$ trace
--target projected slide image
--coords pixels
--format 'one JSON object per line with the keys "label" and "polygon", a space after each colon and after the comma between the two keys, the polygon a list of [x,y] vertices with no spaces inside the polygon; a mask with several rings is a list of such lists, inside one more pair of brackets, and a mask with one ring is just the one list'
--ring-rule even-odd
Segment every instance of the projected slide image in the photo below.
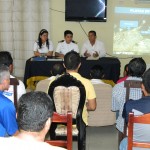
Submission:
{"label": "projected slide image", "polygon": [[114,54],[118,54],[135,55],[145,55],[150,54],[150,9],[148,8],[140,8],[120,7],[116,7],[115,10],[115,19],[114,32],[113,51]]}

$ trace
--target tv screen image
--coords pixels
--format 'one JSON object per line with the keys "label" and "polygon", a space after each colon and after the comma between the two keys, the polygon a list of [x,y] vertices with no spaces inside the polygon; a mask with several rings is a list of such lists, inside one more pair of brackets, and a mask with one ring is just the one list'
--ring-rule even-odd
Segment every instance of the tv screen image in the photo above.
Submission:
{"label": "tv screen image", "polygon": [[66,5],[65,9],[66,7],[65,20],[68,21],[85,21],[102,22],[106,22],[106,16],[107,0],[66,0]]}

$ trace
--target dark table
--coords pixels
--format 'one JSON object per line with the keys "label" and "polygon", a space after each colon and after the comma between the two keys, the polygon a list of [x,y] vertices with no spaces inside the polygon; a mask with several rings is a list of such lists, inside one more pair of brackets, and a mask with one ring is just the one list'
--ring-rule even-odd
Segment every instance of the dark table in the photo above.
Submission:
{"label": "dark table", "polygon": [[[51,76],[50,71],[53,65],[57,63],[58,63],[62,64],[63,62],[64,61],[55,59],[57,60],[52,59],[51,61],[31,61],[31,59],[28,59],[26,62],[24,78],[24,83],[26,87],[26,88],[35,89],[35,86],[38,81],[45,79]],[[86,60],[85,58],[81,58],[81,66],[79,70],[79,72],[82,76],[90,79],[90,73],[89,75],[90,69],[90,68],[94,66],[95,65],[101,65],[104,69],[105,75],[105,79],[113,80],[115,83],[119,79],[120,73],[120,61],[116,58],[106,57],[104,57],[97,60]]]}

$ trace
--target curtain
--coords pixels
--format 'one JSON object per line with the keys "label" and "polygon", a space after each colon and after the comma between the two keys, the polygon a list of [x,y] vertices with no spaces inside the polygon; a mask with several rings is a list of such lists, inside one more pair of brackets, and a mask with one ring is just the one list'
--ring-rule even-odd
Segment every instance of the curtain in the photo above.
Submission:
{"label": "curtain", "polygon": [[[38,36],[39,33],[42,28],[46,29],[50,32],[50,0],[0,0],[0,51],[4,51],[3,50],[11,52],[14,62],[14,70],[13,72],[15,76],[19,77],[23,77],[24,75],[25,64],[26,60],[33,56],[33,45],[35,40],[37,40]],[[50,39],[50,35],[49,33],[49,37]]]}

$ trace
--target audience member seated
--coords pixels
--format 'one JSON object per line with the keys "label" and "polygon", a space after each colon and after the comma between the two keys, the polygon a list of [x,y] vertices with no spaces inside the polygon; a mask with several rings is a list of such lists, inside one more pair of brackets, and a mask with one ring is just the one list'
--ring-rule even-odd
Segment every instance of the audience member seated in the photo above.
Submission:
{"label": "audience member seated", "polygon": [[46,29],[42,29],[39,33],[38,39],[39,40],[35,41],[34,46],[34,55],[37,56],[52,56],[53,54],[53,45],[52,40],[51,42],[48,38],[48,31]]}
{"label": "audience member seated", "polygon": [[87,79],[82,77],[78,72],[79,69],[81,65],[81,60],[80,56],[77,52],[73,51],[71,51],[67,53],[64,57],[64,66],[66,69],[66,73],[68,73],[74,77],[78,80],[82,82],[81,83],[84,85],[86,92],[86,101],[83,111],[83,116],[82,114],[83,120],[87,126],[88,122],[87,119],[88,117],[87,110],[91,111],[96,109],[96,96],[94,88],[91,82]]}
{"label": "audience member seated", "polygon": [[67,29],[64,33],[64,40],[60,41],[57,46],[56,50],[55,55],[56,56],[63,58],[66,53],[72,51],[77,51],[75,52],[79,53],[79,49],[77,44],[73,41],[73,35],[72,31],[68,30]]}
{"label": "audience member seated", "polygon": [[124,68],[123,77],[118,80],[117,83],[117,84],[121,82],[126,80],[128,77],[128,64],[126,64]]}
{"label": "audience member seated", "polygon": [[[144,97],[140,99],[136,100],[129,100],[125,103],[123,111],[123,116],[125,119],[126,123],[128,123],[128,116],[130,112],[134,112],[134,115],[137,111],[138,113],[137,115],[150,113],[150,69],[148,69],[144,74],[141,89],[142,87],[142,92],[144,93]],[[134,126],[135,129],[136,127],[134,134],[134,139],[136,139],[136,141],[141,141],[146,142],[146,141],[150,142],[150,135],[149,133],[150,129],[150,125],[144,125],[140,126],[142,125],[138,126]],[[120,150],[127,150],[127,138],[123,139],[120,145]],[[146,137],[145,133],[148,133]],[[136,150],[136,149],[137,148],[133,149]],[[143,136],[144,134],[144,138]]]}
{"label": "audience member seated", "polygon": [[90,75],[92,79],[91,80],[92,84],[110,84],[112,87],[116,84],[111,80],[104,80],[105,74],[103,69],[100,65],[96,65],[92,67],[90,71]]}
{"label": "audience member seated", "polygon": [[[121,133],[125,132],[124,131],[124,119],[122,117],[122,113],[124,104],[126,100],[125,101],[126,94],[126,90],[124,86],[124,81],[122,82],[117,84],[113,87],[112,98],[112,111],[119,111],[119,115],[116,122],[116,127],[119,131],[119,135],[123,135]],[[129,77],[126,79],[129,80],[142,81],[142,78],[141,78],[146,69],[146,65],[145,61],[141,58],[134,58],[129,62],[128,69],[129,73],[128,71]],[[129,96],[129,99],[133,99],[134,100],[138,99],[142,97],[142,93],[141,89],[137,88],[131,88]]]}
{"label": "audience member seated", "polygon": [[[10,53],[6,51],[1,51],[0,54],[0,65],[4,64],[8,66],[9,68],[10,73],[14,72],[13,71],[13,61],[12,57]],[[26,93],[25,87],[22,81],[21,80],[17,80],[19,81],[19,85],[17,85],[17,100],[25,93]],[[14,90],[13,85],[10,85],[8,90],[5,90],[3,93],[3,95],[10,99],[13,103],[14,101]],[[10,75],[10,78],[15,78],[14,76]]]}
{"label": "audience member seated", "polygon": [[29,93],[22,95],[22,96],[19,101],[17,117],[18,125],[19,127],[19,131],[18,135],[7,138],[0,138],[0,144],[1,149],[10,150],[10,149],[17,150],[29,150],[33,149],[38,150],[64,150],[64,148],[57,147],[50,145],[44,141],[46,133],[48,132],[51,124],[51,119],[53,112],[53,103],[51,99],[46,93],[42,92],[29,92]]}
{"label": "audience member seated", "polygon": [[6,90],[8,90],[10,81],[10,75],[9,68],[6,66],[5,65],[1,65],[0,68],[0,137],[2,137],[14,135],[18,133],[18,127],[16,119],[16,111],[14,105],[11,100],[10,100],[6,97],[3,95],[3,91]]}
{"label": "audience member seated", "polygon": [[99,57],[97,58],[101,57],[105,57],[106,55],[106,51],[104,45],[104,43],[103,42],[96,39],[97,38],[96,33],[95,31],[89,31],[88,36],[89,40],[85,41],[82,47],[81,55],[84,57],[93,57],[95,58]]}
{"label": "audience member seated", "polygon": [[52,67],[51,74],[52,76],[50,78],[43,80],[39,81],[36,86],[36,91],[42,91],[46,93],[48,93],[49,86],[51,82],[58,78],[59,76],[65,72],[65,69],[63,65],[58,63],[56,64]]}

